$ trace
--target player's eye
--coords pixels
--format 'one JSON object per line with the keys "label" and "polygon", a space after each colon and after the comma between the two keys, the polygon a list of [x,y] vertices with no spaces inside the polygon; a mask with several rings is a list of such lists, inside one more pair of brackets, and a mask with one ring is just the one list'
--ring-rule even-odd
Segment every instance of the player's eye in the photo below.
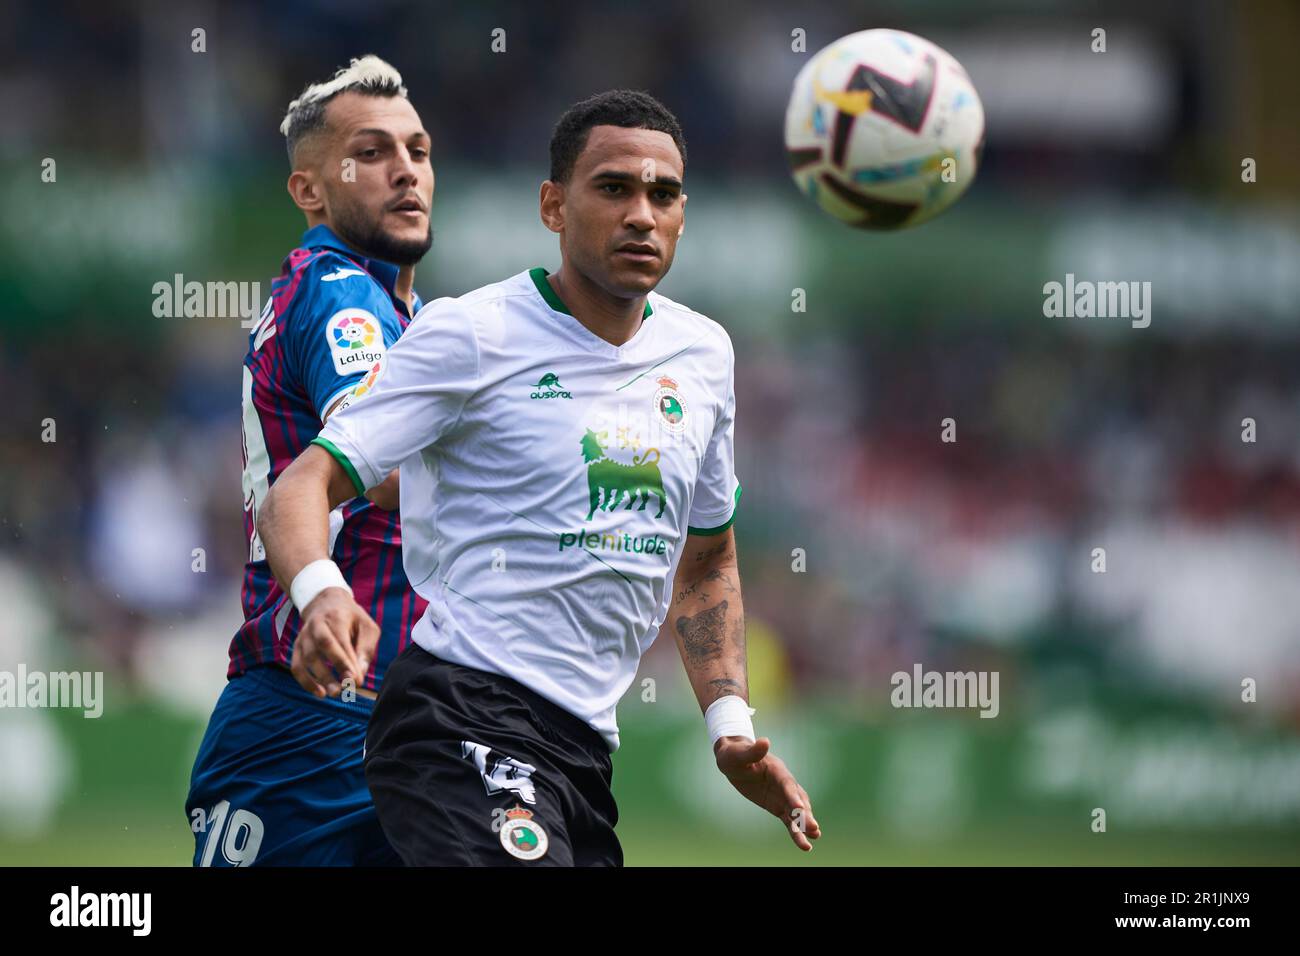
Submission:
{"label": "player's eye", "polygon": [[622,185],[618,183],[609,183],[601,184],[600,189],[608,191],[612,195],[622,190]]}
{"label": "player's eye", "polygon": [[655,192],[655,197],[661,201],[669,202],[674,199],[676,194],[672,191],[667,189],[660,189]]}
{"label": "player's eye", "polygon": [[379,154],[379,149],[376,147],[371,147],[360,150],[360,155],[366,158],[371,159],[376,158]]}

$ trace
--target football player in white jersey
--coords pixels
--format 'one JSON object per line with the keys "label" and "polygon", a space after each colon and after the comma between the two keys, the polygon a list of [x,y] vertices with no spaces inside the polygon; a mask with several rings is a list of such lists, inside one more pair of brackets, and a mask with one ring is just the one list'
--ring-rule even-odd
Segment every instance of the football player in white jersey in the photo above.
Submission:
{"label": "football player in white jersey", "polygon": [[325,551],[329,508],[377,484],[400,465],[403,559],[409,581],[430,604],[386,678],[367,735],[365,771],[381,824],[404,862],[414,865],[488,864],[620,865],[610,755],[619,745],[615,706],[635,678],[639,658],[668,620],[703,715],[719,769],[743,795],[779,818],[800,850],[821,835],[807,794],[753,726],[748,698],[741,585],[732,526],[741,492],[734,470],[734,352],[721,325],[653,291],[670,267],[684,226],[685,143],[676,117],[649,94],[619,90],[596,95],[567,110],[552,136],[550,178],[540,188],[540,218],[560,239],[561,266],[553,275],[536,267],[463,296],[427,304],[393,348],[370,394],[332,416],[316,441],[279,477],[257,521],[272,568],[280,582],[341,647],[372,657],[365,635],[374,631]]}

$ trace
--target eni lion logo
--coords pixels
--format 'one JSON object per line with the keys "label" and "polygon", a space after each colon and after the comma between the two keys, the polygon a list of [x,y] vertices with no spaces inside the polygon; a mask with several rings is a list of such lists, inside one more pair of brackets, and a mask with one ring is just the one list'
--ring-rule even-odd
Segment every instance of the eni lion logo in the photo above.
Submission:
{"label": "eni lion logo", "polygon": [[586,520],[590,520],[598,508],[608,511],[614,510],[626,495],[627,500],[626,509],[631,510],[639,494],[641,499],[638,511],[644,510],[652,493],[659,498],[659,509],[654,518],[662,517],[665,507],[665,496],[659,464],[660,454],[658,448],[648,448],[643,455],[635,456],[631,464],[620,462],[606,456],[596,433],[588,429],[581,441],[582,455],[587,466],[590,506]]}

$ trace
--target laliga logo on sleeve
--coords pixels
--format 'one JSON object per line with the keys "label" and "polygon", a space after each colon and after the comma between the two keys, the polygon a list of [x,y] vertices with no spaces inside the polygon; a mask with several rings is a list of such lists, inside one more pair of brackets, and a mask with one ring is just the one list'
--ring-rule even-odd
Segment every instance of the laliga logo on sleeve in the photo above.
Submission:
{"label": "laliga logo on sleeve", "polygon": [[368,394],[372,391],[379,377],[386,365],[386,355],[381,355],[380,359],[370,370],[364,379],[359,382],[348,392],[344,396],[333,411],[337,412],[351,406],[356,401]]}
{"label": "laliga logo on sleeve", "polygon": [[548,836],[540,825],[532,820],[532,812],[517,805],[512,809],[506,811],[506,822],[500,830],[500,839],[502,846],[513,856],[524,861],[532,861],[541,858],[547,851],[549,843]]}
{"label": "laliga logo on sleeve", "polygon": [[333,328],[334,341],[337,346],[348,349],[361,349],[373,343],[375,333],[375,329],[372,323],[372,318],[367,312],[360,315],[345,316]]}
{"label": "laliga logo on sleeve", "polygon": [[364,309],[348,308],[335,313],[327,322],[327,334],[335,369],[340,374],[350,374],[375,365],[385,353],[383,338],[379,331],[379,323],[375,316]]}
{"label": "laliga logo on sleeve", "polygon": [[381,356],[380,360],[376,362],[367,375],[353,390],[353,396],[358,398],[363,396],[373,389],[385,366],[386,356]]}

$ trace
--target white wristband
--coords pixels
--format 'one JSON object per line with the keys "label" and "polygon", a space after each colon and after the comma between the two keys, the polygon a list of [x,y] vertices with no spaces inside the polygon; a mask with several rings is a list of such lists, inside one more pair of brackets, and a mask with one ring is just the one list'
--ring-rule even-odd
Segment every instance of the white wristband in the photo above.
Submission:
{"label": "white wristband", "polygon": [[730,695],[720,698],[712,703],[705,711],[706,726],[710,736],[710,746],[714,745],[721,736],[741,736],[753,742],[755,738],[751,717],[755,712],[740,696]]}
{"label": "white wristband", "polygon": [[300,614],[322,590],[333,587],[344,588],[351,596],[352,592],[338,567],[332,560],[320,559],[309,563],[297,574],[290,586],[290,599]]}

